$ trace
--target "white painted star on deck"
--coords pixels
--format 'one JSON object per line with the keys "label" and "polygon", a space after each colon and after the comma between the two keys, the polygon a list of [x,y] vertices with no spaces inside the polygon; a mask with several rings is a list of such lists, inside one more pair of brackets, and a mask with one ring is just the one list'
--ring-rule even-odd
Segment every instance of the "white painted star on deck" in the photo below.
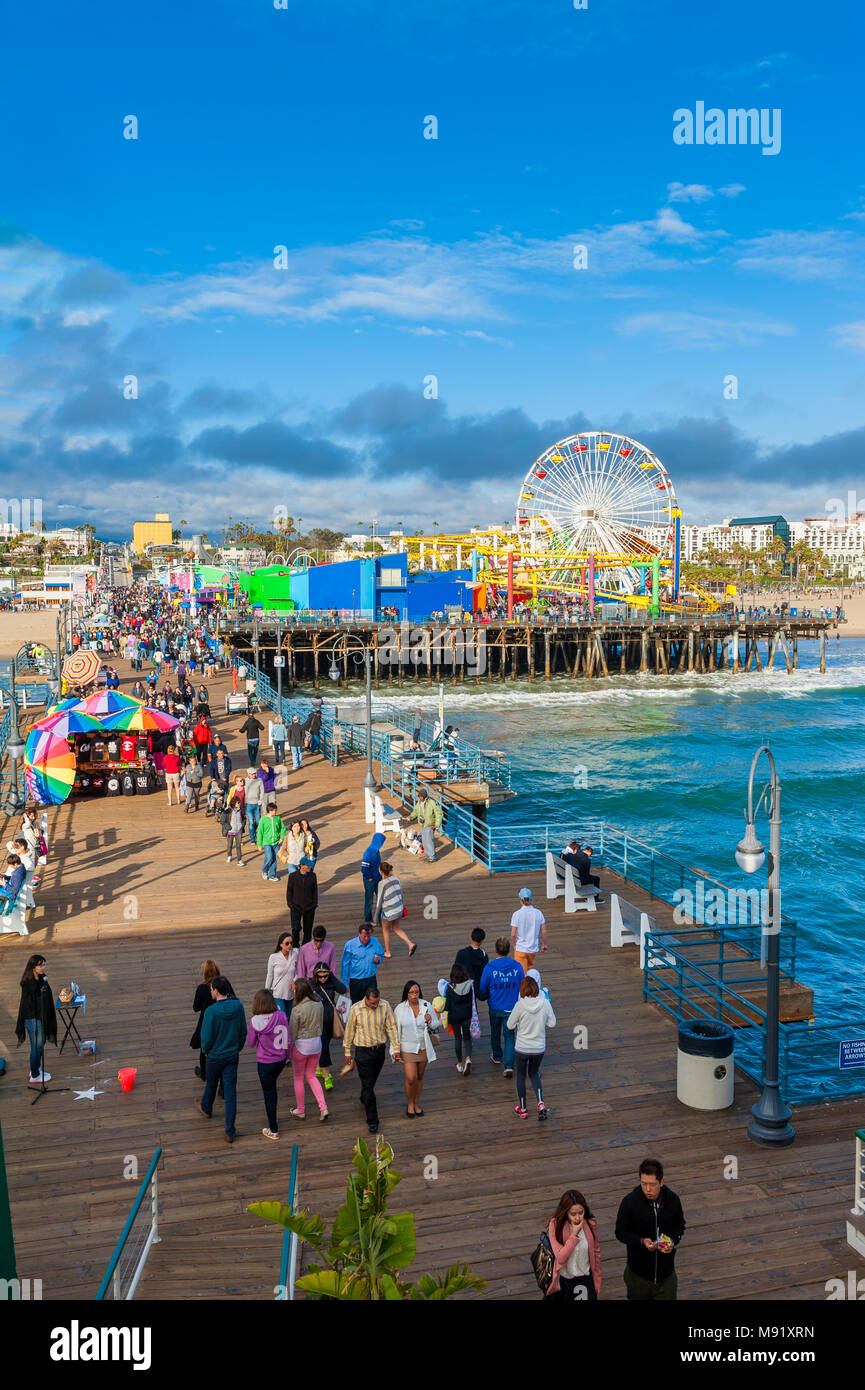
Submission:
{"label": "white painted star on deck", "polygon": [[86,1098],[91,1100],[95,1099],[95,1095],[105,1093],[104,1091],[96,1089],[94,1085],[87,1090],[80,1091],[76,1090],[75,1094],[75,1098],[78,1099]]}

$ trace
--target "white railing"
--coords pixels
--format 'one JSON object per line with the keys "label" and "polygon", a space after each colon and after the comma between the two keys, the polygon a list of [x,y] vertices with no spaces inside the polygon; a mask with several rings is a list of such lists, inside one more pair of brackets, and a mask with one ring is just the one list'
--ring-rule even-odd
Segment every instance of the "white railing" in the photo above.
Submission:
{"label": "white railing", "polygon": [[[158,1233],[158,1196],[157,1167],[163,1151],[158,1146],[151,1160],[146,1174],[109,1263],[96,1297],[96,1301],[129,1301],[133,1299],[152,1245],[160,1240]],[[144,1216],[139,1222],[138,1217],[143,1211]],[[150,1200],[145,1202],[148,1192]]]}
{"label": "white railing", "polygon": [[856,1132],[855,1185],[854,1205],[852,1209],[852,1214],[865,1216],[865,1128]]}

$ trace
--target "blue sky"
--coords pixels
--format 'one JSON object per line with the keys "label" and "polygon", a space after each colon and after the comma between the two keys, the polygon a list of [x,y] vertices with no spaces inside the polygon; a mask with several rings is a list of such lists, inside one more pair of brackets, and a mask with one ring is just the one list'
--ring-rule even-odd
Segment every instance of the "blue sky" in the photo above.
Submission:
{"label": "blue sky", "polygon": [[[266,523],[279,504],[306,522],[353,530],[360,519],[455,528],[511,516],[519,482],[538,453],[562,434],[582,428],[623,429],[657,451],[671,470],[688,521],[766,509],[813,515],[851,488],[864,496],[865,311],[862,294],[865,182],[861,160],[863,19],[848,6],[795,4],[703,6],[592,0],[579,12],[569,0],[440,0],[433,6],[326,0],[274,9],[272,0],[74,7],[49,1],[5,18],[0,113],[4,131],[0,204],[0,444],[6,495],[40,491],[47,523],[91,520],[101,534],[123,536],[134,519],[164,509],[213,534],[228,514]],[[781,109],[781,150],[773,157],[754,145],[675,145],[673,112],[705,106]],[[123,378],[138,376],[138,400],[123,400]],[[125,116],[138,117],[138,140],[123,139]],[[423,139],[425,116],[438,117],[438,140]],[[724,377],[738,378],[738,399],[724,399]],[[588,268],[574,268],[574,246],[587,246]],[[428,375],[438,378],[438,399],[423,398]],[[285,268],[274,267],[274,247],[286,246]]]}

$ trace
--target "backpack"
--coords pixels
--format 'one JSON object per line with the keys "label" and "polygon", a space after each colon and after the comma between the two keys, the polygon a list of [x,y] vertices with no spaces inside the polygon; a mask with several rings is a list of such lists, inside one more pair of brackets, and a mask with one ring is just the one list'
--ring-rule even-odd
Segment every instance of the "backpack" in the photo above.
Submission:
{"label": "backpack", "polygon": [[530,1261],[538,1287],[545,1295],[552,1282],[555,1268],[555,1259],[548,1233],[545,1229],[541,1235],[537,1246],[531,1256]]}

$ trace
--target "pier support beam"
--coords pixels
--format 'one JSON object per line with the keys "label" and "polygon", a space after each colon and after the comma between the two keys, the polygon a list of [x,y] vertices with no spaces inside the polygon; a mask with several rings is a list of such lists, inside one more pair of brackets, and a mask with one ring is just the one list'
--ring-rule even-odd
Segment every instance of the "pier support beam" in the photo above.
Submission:
{"label": "pier support beam", "polygon": [[551,676],[550,655],[551,635],[549,629],[544,630],[544,676],[546,681],[549,681]]}
{"label": "pier support beam", "polygon": [[527,626],[526,635],[526,646],[528,673],[528,677],[529,681],[533,681],[535,677],[534,638],[534,629]]}
{"label": "pier support beam", "polygon": [[640,665],[639,669],[642,674],[648,670],[648,658],[649,636],[647,631],[643,630],[641,634],[641,646]]}
{"label": "pier support beam", "polygon": [[694,668],[694,642],[695,636],[693,627],[688,630],[687,645],[687,668],[689,672],[693,672]]}
{"label": "pier support beam", "polygon": [[819,636],[819,653],[820,657],[819,668],[821,674],[825,673],[826,668],[825,653],[825,639],[826,635],[825,628],[821,628]]}

